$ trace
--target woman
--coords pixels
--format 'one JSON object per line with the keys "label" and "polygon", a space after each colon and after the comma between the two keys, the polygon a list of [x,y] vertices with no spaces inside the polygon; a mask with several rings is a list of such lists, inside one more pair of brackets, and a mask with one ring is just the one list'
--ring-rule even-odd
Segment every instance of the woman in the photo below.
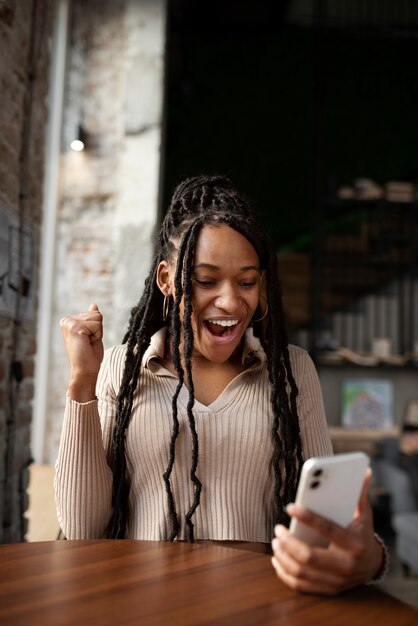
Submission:
{"label": "woman", "polygon": [[[274,248],[255,220],[248,201],[226,178],[201,176],[185,180],[175,191],[158,239],[157,252],[138,305],[132,309],[130,323],[122,345],[106,351],[103,360],[102,317],[95,304],[87,312],[60,320],[71,365],[71,375],[56,474],[56,501],[61,526],[67,538],[124,537],[153,540],[215,540],[268,545],[276,527],[273,563],[279,577],[296,590],[332,593],[373,578],[383,562],[382,544],[374,539],[370,509],[365,486],[358,516],[346,532],[309,512],[285,508],[293,500],[302,463],[308,456],[332,454],[318,381],[313,364],[304,350],[288,346]],[[328,550],[310,548],[287,533],[288,514],[298,517],[321,529],[332,541]]]}

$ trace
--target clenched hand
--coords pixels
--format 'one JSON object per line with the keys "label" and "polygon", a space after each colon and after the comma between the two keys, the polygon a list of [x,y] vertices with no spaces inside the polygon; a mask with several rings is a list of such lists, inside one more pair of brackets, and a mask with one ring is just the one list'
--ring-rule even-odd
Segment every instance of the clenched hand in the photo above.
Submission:
{"label": "clenched hand", "polygon": [[96,304],[92,304],[87,312],[64,317],[60,321],[60,325],[71,367],[71,376],[68,391],[70,397],[79,402],[86,402],[95,398],[95,387],[100,366],[103,356],[103,318]]}

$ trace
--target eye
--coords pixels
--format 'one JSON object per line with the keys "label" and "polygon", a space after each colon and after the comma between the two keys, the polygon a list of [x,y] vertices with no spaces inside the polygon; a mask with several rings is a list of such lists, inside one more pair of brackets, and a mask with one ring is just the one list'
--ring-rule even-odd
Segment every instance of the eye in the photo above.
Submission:
{"label": "eye", "polygon": [[214,286],[215,285],[215,281],[211,280],[194,278],[193,281],[194,282],[199,286],[205,288],[210,288]]}
{"label": "eye", "polygon": [[250,276],[242,277],[238,282],[239,287],[246,289],[251,289],[258,286],[260,281],[259,276],[253,275],[248,275]]}

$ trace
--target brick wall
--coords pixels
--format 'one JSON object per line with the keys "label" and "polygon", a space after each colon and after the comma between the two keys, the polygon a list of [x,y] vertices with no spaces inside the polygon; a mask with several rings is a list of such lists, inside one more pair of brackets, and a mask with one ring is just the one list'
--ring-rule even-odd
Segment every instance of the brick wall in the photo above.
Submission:
{"label": "brick wall", "polygon": [[[68,366],[59,332],[58,318],[67,313],[81,310],[93,300],[100,304],[106,318],[106,344],[110,345],[122,337],[131,307],[140,293],[153,250],[153,234],[157,223],[162,120],[165,14],[165,0],[73,0],[69,43],[60,168],[60,190],[56,238],[56,275],[51,336],[48,405],[45,421],[45,458],[37,460],[53,463],[56,457],[68,372]],[[7,313],[3,310],[0,292],[0,542],[21,541],[26,533],[26,521],[23,514],[27,506],[27,468],[32,456],[31,431],[36,340],[36,319],[39,272],[45,123],[47,118],[49,48],[53,21],[54,0],[0,0],[0,285],[10,242],[4,235],[7,220],[23,225],[32,242],[30,297],[22,293],[16,295],[15,304]],[[68,139],[80,120],[89,134],[90,142],[85,153],[76,155],[68,150]],[[11,366],[15,361],[14,376],[10,376]]]}
{"label": "brick wall", "polygon": [[[55,462],[60,435],[69,368],[59,328],[59,320],[62,316],[86,310],[91,302],[96,302],[104,315],[105,347],[120,342],[126,330],[130,310],[139,297],[152,259],[154,234],[158,216],[164,70],[165,0],[73,0],[65,88],[59,198],[57,216],[55,284],[52,317],[50,363],[48,371],[48,385],[44,462]],[[86,134],[86,149],[80,153],[71,152],[69,145],[80,123]]]}
{"label": "brick wall", "polygon": [[[3,0],[0,4],[0,204],[3,228],[7,220],[18,225],[23,223],[32,243],[31,273],[29,291],[17,291],[10,307],[2,306],[0,316],[0,542],[20,541],[26,532],[23,512],[26,507],[27,466],[31,458],[30,442],[31,406],[33,394],[34,357],[36,349],[36,292],[38,280],[39,246],[42,199],[44,128],[47,115],[46,104],[48,72],[48,47],[52,23],[52,0]],[[7,285],[7,247],[11,242],[3,234],[0,272],[3,276],[1,287],[1,295],[4,301]],[[17,275],[24,270],[18,262]],[[17,236],[18,250],[23,237]],[[24,308],[30,297],[30,308]]]}

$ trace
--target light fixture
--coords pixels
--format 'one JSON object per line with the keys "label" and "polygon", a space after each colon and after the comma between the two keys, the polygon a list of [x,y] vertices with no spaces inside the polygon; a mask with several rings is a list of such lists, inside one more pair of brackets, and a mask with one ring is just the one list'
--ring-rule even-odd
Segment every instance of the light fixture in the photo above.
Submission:
{"label": "light fixture", "polygon": [[84,130],[81,126],[78,126],[77,135],[71,142],[70,145],[71,149],[76,152],[80,152],[84,150],[86,146],[86,134]]}

